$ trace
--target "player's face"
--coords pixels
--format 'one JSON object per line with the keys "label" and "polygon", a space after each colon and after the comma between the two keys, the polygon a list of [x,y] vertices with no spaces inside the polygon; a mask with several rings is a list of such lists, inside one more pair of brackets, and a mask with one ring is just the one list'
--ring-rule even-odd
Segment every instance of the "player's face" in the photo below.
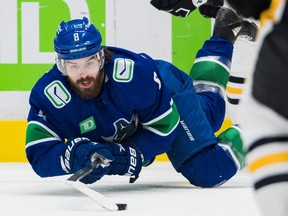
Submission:
{"label": "player's face", "polygon": [[97,57],[96,55],[88,57],[74,60],[67,60],[65,63],[65,70],[66,70],[71,87],[78,95],[84,99],[90,99],[99,95],[100,91],[101,91],[104,74],[102,71],[99,71],[100,67],[100,62]]}

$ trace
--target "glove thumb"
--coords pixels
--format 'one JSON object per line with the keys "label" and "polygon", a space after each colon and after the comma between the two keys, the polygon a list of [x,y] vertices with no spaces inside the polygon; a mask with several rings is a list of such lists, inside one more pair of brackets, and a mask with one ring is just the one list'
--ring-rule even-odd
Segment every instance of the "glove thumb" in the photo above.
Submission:
{"label": "glove thumb", "polygon": [[91,162],[98,161],[99,163],[102,167],[106,167],[110,165],[111,162],[115,160],[115,159],[111,153],[106,149],[101,149],[91,155]]}

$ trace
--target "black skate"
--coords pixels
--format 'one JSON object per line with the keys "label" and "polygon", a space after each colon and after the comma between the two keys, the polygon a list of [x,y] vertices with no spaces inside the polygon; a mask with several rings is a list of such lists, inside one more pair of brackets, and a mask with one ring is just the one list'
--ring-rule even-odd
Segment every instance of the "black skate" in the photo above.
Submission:
{"label": "black skate", "polygon": [[233,43],[235,42],[238,36],[247,40],[251,41],[255,41],[258,28],[256,24],[242,19],[236,12],[229,8],[225,7],[221,7],[218,12],[215,21],[213,36],[217,36],[225,38],[229,40]]}
{"label": "black skate", "polygon": [[253,22],[250,22],[246,20],[243,20],[242,24],[242,28],[238,35],[238,36],[247,40],[250,41],[254,42],[256,39],[256,37],[258,29],[257,25]]}
{"label": "black skate", "polygon": [[224,4],[224,0],[207,0],[207,2],[199,7],[199,11],[204,17],[211,18],[216,18],[218,11],[223,5]]}

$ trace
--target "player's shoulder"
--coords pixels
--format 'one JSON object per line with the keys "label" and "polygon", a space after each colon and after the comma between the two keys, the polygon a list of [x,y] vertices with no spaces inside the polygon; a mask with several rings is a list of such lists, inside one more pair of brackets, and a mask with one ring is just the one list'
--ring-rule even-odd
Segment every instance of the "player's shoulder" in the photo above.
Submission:
{"label": "player's shoulder", "polygon": [[[109,48],[109,50],[113,52],[113,56],[111,60],[105,65],[105,71],[107,78],[107,82],[105,82],[105,87],[106,91],[109,91],[109,95],[114,97],[114,101],[115,100],[124,107],[130,105],[134,107],[136,103],[140,107],[148,107],[155,102],[154,100],[158,94],[159,88],[159,82],[156,82],[156,64],[154,60],[149,56],[143,53],[137,53],[127,50],[119,48]],[[150,97],[147,99],[147,92],[149,92]]]}
{"label": "player's shoulder", "polygon": [[148,55],[144,53],[136,53],[129,50],[116,47],[108,47],[109,50],[113,52],[113,56],[111,60],[110,60],[106,69],[107,75],[116,82],[125,83],[135,82],[140,81],[144,79],[148,79],[152,77],[156,67],[155,61]]}
{"label": "player's shoulder", "polygon": [[44,74],[42,76],[36,83],[32,88],[30,97],[47,97],[47,93],[48,95],[50,91],[51,92],[55,91],[55,89],[60,89],[65,90],[63,89],[68,89],[67,83],[64,76],[62,74],[58,69],[56,65],[54,65],[51,69]]}

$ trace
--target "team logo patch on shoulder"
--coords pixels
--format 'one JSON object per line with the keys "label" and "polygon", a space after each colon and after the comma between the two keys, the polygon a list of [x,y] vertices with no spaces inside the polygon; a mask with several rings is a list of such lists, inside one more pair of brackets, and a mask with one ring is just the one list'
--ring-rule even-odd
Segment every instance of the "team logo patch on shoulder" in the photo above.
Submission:
{"label": "team logo patch on shoulder", "polygon": [[59,80],[56,80],[51,83],[44,89],[44,93],[53,105],[53,106],[57,108],[61,108],[63,107],[70,102],[71,98],[71,96],[67,89],[64,86]]}
{"label": "team logo patch on shoulder", "polygon": [[118,82],[129,82],[131,81],[133,77],[134,67],[134,61],[130,59],[121,58],[117,58],[116,60],[115,58],[113,73],[113,79]]}

